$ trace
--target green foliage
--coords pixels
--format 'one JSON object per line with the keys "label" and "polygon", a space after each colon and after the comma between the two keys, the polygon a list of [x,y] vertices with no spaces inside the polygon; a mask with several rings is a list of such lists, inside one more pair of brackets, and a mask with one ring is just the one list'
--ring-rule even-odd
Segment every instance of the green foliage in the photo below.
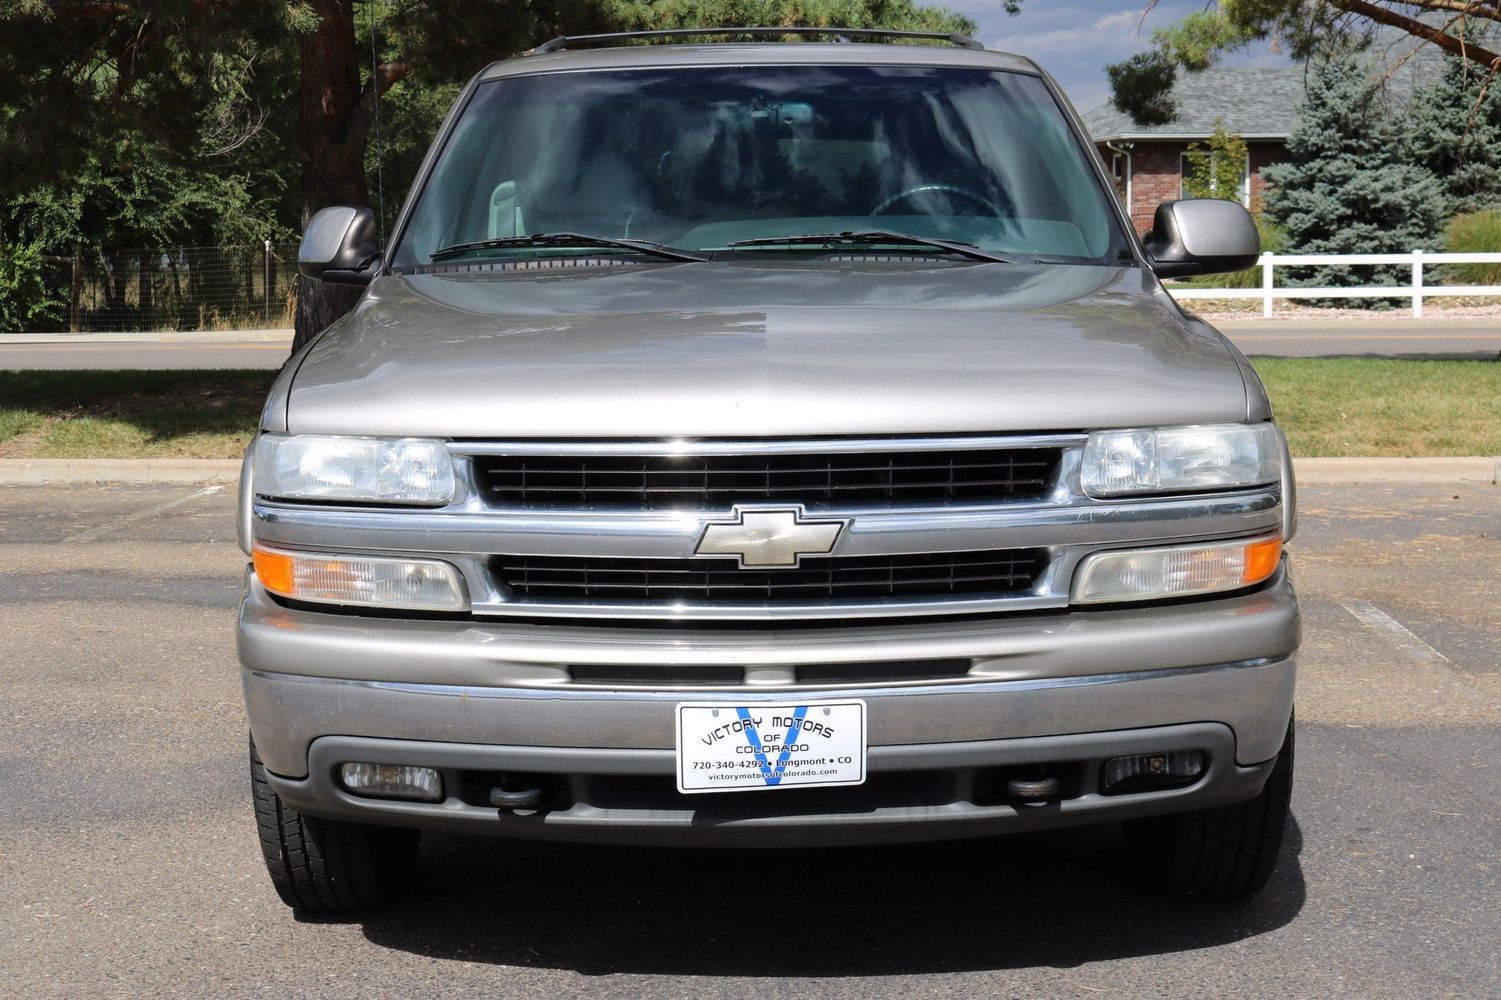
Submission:
{"label": "green foliage", "polygon": [[1408,156],[1434,173],[1442,181],[1446,214],[1501,207],[1501,81],[1467,62],[1453,57],[1446,59],[1443,72],[1434,83],[1414,96],[1407,142]]}
{"label": "green foliage", "polygon": [[46,263],[39,248],[34,245],[0,245],[0,332],[15,332],[31,330],[55,321],[59,318],[65,304],[50,293],[45,277]]}
{"label": "green foliage", "polygon": [[[1455,253],[1501,253],[1501,211],[1487,210],[1456,215],[1446,226],[1444,234],[1445,250]],[[1501,263],[1451,265],[1446,268],[1460,284],[1501,285]]]}
{"label": "green foliage", "polygon": [[1153,35],[1154,47],[1170,64],[1192,71],[1202,70],[1213,64],[1219,51],[1241,47],[1257,37],[1255,27],[1236,16],[1244,9],[1244,4],[1224,3],[1217,9],[1207,9],[1190,12],[1172,27],[1155,31]]}
{"label": "green foliage", "polygon": [[971,32],[976,28],[972,20],[943,8],[918,5],[914,0],[807,0],[798,4],[781,0],[606,0],[603,6],[606,19],[618,27],[612,30],[645,30],[705,26],[741,26],[874,27],[904,30]]}
{"label": "green foliage", "polygon": [[[1306,98],[1288,142],[1289,161],[1262,170],[1271,187],[1264,210],[1271,221],[1285,229],[1289,252],[1314,254],[1403,252],[1433,247],[1441,216],[1440,184],[1427,169],[1403,161],[1398,123],[1372,83],[1366,65],[1357,57],[1345,56],[1317,64],[1310,75]],[[1399,272],[1377,268],[1321,267],[1290,276],[1289,284],[1306,286],[1368,284],[1375,270],[1381,279],[1401,281]],[[1370,306],[1374,300],[1356,299],[1350,303]]]}
{"label": "green foliage", "polygon": [[148,15],[50,16],[12,12],[0,25],[0,233],[13,242],[35,243],[49,253],[72,253],[72,249],[171,244],[200,244],[284,236],[290,230],[285,191],[296,170],[292,59],[289,51],[269,44],[275,21],[247,16],[211,23],[187,0],[163,0]]}
{"label": "green foliage", "polygon": [[1187,150],[1189,169],[1183,180],[1184,186],[1193,198],[1216,198],[1239,202],[1247,157],[1247,146],[1243,137],[1226,129],[1218,119],[1207,144],[1193,143]]}
{"label": "green foliage", "polygon": [[381,215],[384,233],[390,233],[406,193],[413,181],[429,145],[462,85],[457,82],[426,84],[420,80],[407,79],[395,84],[381,102],[379,136],[373,133],[365,154],[365,167],[372,199]]}
{"label": "green foliage", "polygon": [[1176,79],[1176,64],[1159,52],[1136,53],[1125,61],[1107,66],[1106,70],[1112,92],[1112,103],[1140,125],[1147,126],[1169,124],[1176,115],[1176,106],[1171,97],[1171,91]]}

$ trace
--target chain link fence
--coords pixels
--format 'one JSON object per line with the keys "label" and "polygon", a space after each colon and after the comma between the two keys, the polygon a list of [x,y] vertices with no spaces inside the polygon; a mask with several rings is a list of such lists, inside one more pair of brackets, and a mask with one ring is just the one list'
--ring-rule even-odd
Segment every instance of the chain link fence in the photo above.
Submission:
{"label": "chain link fence", "polygon": [[37,332],[252,329],[288,327],[294,323],[297,244],[265,242],[244,247],[181,247],[80,252],[70,257],[46,257],[45,285],[51,305]]}

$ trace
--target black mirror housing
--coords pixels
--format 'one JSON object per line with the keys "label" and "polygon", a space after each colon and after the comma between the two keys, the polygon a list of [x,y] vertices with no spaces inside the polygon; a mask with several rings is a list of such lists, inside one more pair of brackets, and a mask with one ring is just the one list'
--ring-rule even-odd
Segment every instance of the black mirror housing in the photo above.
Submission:
{"label": "black mirror housing", "polygon": [[372,209],[337,206],[319,210],[309,222],[298,250],[299,274],[312,279],[347,284],[366,284],[372,279],[375,270],[371,265],[379,255],[375,217]]}
{"label": "black mirror housing", "polygon": [[1239,203],[1217,199],[1185,199],[1163,202],[1156,209],[1153,228],[1144,240],[1155,274],[1163,278],[1234,272],[1256,265],[1261,252],[1259,235],[1252,215]]}

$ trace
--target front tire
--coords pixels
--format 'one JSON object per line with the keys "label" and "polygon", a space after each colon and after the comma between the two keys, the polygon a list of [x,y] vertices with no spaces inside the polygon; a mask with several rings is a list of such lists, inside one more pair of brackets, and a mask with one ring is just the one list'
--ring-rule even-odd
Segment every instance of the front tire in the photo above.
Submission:
{"label": "front tire", "polygon": [[308,817],[285,805],[266,779],[266,772],[252,739],[250,743],[250,766],[254,808],[264,860],[278,895],[297,912],[312,914],[349,914],[383,905],[399,894],[415,867],[420,831]]}
{"label": "front tire", "polygon": [[1154,887],[1167,894],[1210,899],[1240,899],[1256,893],[1268,883],[1280,855],[1291,799],[1295,752],[1294,728],[1291,719],[1285,739],[1263,791],[1255,798],[1235,804],[1185,813],[1131,820],[1124,823],[1127,846]]}

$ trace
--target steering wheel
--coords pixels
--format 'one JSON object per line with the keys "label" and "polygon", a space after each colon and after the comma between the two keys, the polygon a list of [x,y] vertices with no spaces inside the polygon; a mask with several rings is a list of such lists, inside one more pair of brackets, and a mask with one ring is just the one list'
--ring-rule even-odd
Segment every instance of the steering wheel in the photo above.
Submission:
{"label": "steering wheel", "polygon": [[965,188],[954,185],[933,183],[916,185],[889,197],[882,201],[870,211],[870,215],[878,215],[883,213],[894,204],[908,198],[922,193],[937,192],[960,196],[987,208],[993,216],[999,217],[1005,214],[996,204],[981,194]]}

